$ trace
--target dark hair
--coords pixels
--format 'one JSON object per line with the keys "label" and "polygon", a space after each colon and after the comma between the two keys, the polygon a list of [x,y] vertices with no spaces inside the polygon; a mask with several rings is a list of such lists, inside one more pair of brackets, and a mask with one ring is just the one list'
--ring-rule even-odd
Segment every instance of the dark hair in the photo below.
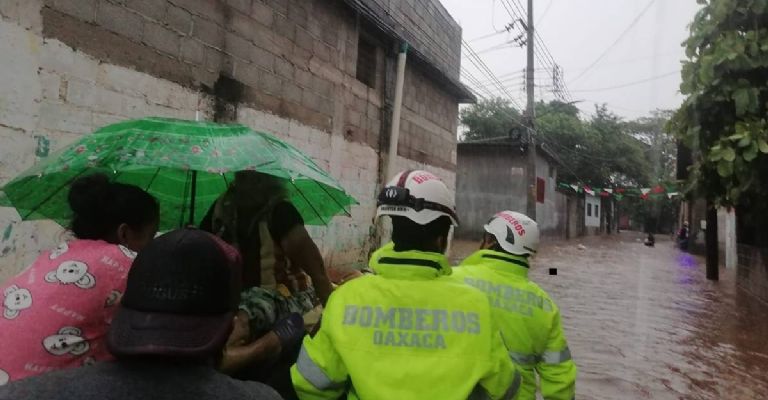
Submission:
{"label": "dark hair", "polygon": [[435,242],[438,238],[447,236],[451,225],[451,220],[446,216],[442,216],[435,220],[425,225],[418,224],[405,217],[399,216],[391,216],[393,228],[392,239],[395,246],[395,251],[404,251],[413,250],[434,252],[440,250],[435,247]]}
{"label": "dark hair", "polygon": [[491,242],[494,244],[493,245],[489,247],[489,250],[506,253],[507,254],[511,254],[504,249],[502,248],[497,239],[494,235],[487,232],[486,233],[485,231],[483,240],[487,242]]}
{"label": "dark hair", "polygon": [[76,237],[82,239],[105,240],[115,232],[119,225],[124,223],[137,231],[158,220],[159,214],[159,205],[156,199],[148,193],[136,186],[110,182],[105,174],[94,174],[77,179],[72,183],[68,196],[68,202],[73,214],[70,227]]}

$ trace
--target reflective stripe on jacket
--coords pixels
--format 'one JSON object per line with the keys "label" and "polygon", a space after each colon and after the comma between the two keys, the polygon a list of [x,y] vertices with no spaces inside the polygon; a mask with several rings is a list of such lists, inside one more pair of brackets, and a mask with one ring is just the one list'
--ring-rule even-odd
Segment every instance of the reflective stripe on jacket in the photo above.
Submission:
{"label": "reflective stripe on jacket", "polygon": [[575,395],[575,382],[577,374],[577,368],[571,357],[561,325],[559,309],[544,290],[528,279],[528,263],[527,258],[489,250],[479,250],[463,261],[459,267],[454,268],[452,279],[466,283],[485,292],[490,301],[496,322],[500,326],[510,356],[521,368],[523,375],[523,383],[519,400],[534,400],[536,391],[536,372],[539,376],[542,396],[547,400],[571,400]]}
{"label": "reflective stripe on jacket", "polygon": [[300,399],[337,399],[345,395],[349,399],[461,399],[475,398],[514,399],[521,382],[521,376],[508,356],[499,332],[492,320],[489,302],[480,291],[452,281],[446,276],[452,273],[446,258],[441,254],[413,251],[395,252],[390,245],[376,251],[369,264],[377,274],[356,278],[337,289],[331,296],[324,311],[321,328],[313,338],[305,338],[297,363],[291,370],[292,381]]}

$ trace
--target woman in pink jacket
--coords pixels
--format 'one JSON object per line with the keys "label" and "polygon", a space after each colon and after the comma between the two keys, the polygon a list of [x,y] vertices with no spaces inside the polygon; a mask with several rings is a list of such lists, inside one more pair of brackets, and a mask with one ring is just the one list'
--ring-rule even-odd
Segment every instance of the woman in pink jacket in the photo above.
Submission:
{"label": "woman in pink jacket", "polygon": [[0,286],[0,384],[58,369],[78,366],[112,358],[105,347],[105,338],[115,307],[124,289],[128,272],[136,253],[152,239],[157,231],[159,216],[159,204],[150,194],[135,186],[109,182],[106,176],[97,174],[78,179],[71,185],[68,201],[73,213],[71,229],[76,239],[40,255],[30,267]]}

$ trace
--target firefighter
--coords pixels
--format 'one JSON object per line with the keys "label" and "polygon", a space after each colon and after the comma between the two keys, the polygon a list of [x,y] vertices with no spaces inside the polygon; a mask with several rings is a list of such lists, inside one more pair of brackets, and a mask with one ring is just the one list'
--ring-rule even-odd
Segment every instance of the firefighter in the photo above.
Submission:
{"label": "firefighter", "polygon": [[514,398],[520,383],[520,375],[509,358],[498,329],[493,321],[489,303],[482,292],[450,279],[451,269],[444,253],[449,244],[451,227],[457,225],[454,197],[441,180],[429,172],[416,170],[400,172],[382,190],[378,198],[377,217],[389,215],[392,222],[392,242],[375,252],[370,261],[370,267],[376,273],[351,280],[333,292],[324,311],[321,327],[314,337],[305,339],[298,360],[290,372],[296,391],[300,399],[467,399],[472,395],[490,399]]}
{"label": "firefighter", "polygon": [[536,398],[537,384],[536,373],[539,377],[541,394],[545,400],[570,400],[574,398],[577,368],[573,361],[562,329],[559,309],[546,292],[528,278],[531,257],[536,253],[539,243],[539,230],[535,221],[520,213],[509,211],[502,211],[494,216],[484,227],[486,233],[480,250],[471,255],[455,268],[453,278],[484,291],[490,300],[495,319],[500,326],[510,356],[520,368],[523,375],[523,384],[520,391],[519,400],[532,400]]}

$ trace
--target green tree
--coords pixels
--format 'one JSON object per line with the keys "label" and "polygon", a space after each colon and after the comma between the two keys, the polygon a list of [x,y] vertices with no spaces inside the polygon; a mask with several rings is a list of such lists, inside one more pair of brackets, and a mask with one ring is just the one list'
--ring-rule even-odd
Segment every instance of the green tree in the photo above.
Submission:
{"label": "green tree", "polygon": [[669,121],[673,115],[674,111],[670,110],[656,110],[651,112],[651,116],[643,117],[630,121],[625,124],[625,129],[627,133],[645,143],[649,146],[647,154],[651,169],[650,178],[652,183],[672,183],[676,178],[676,154],[677,150],[676,139],[673,134],[669,131],[667,126]]}
{"label": "green tree", "polygon": [[768,30],[768,0],[728,0],[708,1],[698,0],[703,6],[690,26],[690,36],[684,44],[688,60],[683,63],[681,91],[687,97],[675,114],[670,127],[694,153],[694,163],[690,170],[689,189],[695,190],[716,204],[728,206],[736,205],[742,197],[764,199],[768,192],[768,114]]}
{"label": "green tree", "polygon": [[571,104],[554,101],[547,104],[541,103],[537,104],[537,136],[540,141],[561,159],[564,165],[560,170],[560,176],[564,181],[579,182],[598,187],[645,184],[648,180],[648,163],[645,157],[643,142],[626,133],[623,121],[604,106],[598,106],[594,117],[588,121],[582,120],[576,107]]}
{"label": "green tree", "polygon": [[466,129],[461,138],[462,141],[471,141],[484,139],[505,137],[509,135],[511,129],[520,126],[521,116],[518,110],[511,106],[510,102],[501,98],[495,98],[493,99],[481,100],[477,103],[462,109],[460,112],[461,123]]}
{"label": "green tree", "polygon": [[[648,116],[639,118],[625,123],[625,131],[629,134],[647,145],[645,153],[648,164],[649,184],[653,186],[660,184],[666,187],[673,187],[676,182],[676,139],[667,129],[668,123],[674,112],[670,110],[655,110]],[[670,233],[675,229],[679,208],[680,198],[676,197],[671,199],[666,196],[657,196],[648,201],[638,198],[628,198],[623,209],[631,216],[632,220],[641,224],[636,228],[647,229],[654,229],[658,232]]]}

